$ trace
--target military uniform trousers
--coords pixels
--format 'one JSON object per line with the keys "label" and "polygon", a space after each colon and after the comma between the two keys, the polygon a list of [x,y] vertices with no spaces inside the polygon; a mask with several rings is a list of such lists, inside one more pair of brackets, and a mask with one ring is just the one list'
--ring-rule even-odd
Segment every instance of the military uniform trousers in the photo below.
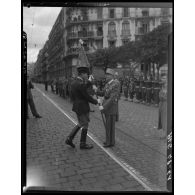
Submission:
{"label": "military uniform trousers", "polygon": [[124,94],[125,98],[128,98],[128,87],[124,87]]}
{"label": "military uniform trousers", "polygon": [[83,114],[79,115],[77,114],[78,123],[72,130],[68,137],[69,137],[72,141],[80,129],[82,129],[80,141],[81,144],[85,144],[86,143],[87,135],[88,128],[88,124],[90,120],[89,117],[89,113],[85,113],[87,114]]}
{"label": "military uniform trousers", "polygon": [[145,102],[146,100],[146,87],[142,87],[142,102]]}
{"label": "military uniform trousers", "polygon": [[134,90],[129,90],[129,96],[132,101],[134,97]]}
{"label": "military uniform trousers", "polygon": [[117,108],[116,121],[119,121],[119,100],[117,100]]}
{"label": "military uniform trousers", "polygon": [[105,115],[106,121],[106,141],[105,141],[107,145],[115,145],[115,127],[116,115]]}
{"label": "military uniform trousers", "polygon": [[140,101],[139,86],[136,86],[135,90],[136,96],[136,100],[139,101]]}
{"label": "military uniform trousers", "polygon": [[29,98],[28,100],[27,98],[27,108],[26,106],[27,112],[27,118],[28,116],[28,104],[30,107],[31,111],[33,115],[34,116],[40,115],[37,113],[37,112],[34,102],[33,98]]}
{"label": "military uniform trousers", "polygon": [[151,103],[151,88],[147,88],[146,91],[146,101],[147,103]]}
{"label": "military uniform trousers", "polygon": [[159,104],[159,96],[160,88],[154,88],[154,100],[155,104]]}

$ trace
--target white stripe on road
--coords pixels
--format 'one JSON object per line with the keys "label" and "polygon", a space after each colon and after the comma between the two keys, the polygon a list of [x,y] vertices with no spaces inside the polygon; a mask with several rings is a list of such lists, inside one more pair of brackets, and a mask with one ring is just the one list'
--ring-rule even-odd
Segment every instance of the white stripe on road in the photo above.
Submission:
{"label": "white stripe on road", "polygon": [[[137,181],[148,191],[163,191],[149,182],[148,182],[146,178],[140,175],[135,169],[118,157],[108,148],[107,149],[102,146],[98,140],[92,133],[88,132],[88,134],[87,134],[102,150],[106,153],[116,162],[126,171]],[[60,111],[76,125],[78,123],[70,116],[61,108],[50,98],[42,92],[39,88],[35,87],[36,91],[37,90],[46,98]],[[153,187],[150,187],[151,186]]]}

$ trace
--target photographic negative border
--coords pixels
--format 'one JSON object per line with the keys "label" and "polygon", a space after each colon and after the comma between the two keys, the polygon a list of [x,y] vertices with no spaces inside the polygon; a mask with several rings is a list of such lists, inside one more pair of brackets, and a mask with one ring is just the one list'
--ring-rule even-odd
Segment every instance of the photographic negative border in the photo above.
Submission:
{"label": "photographic negative border", "polygon": [[[174,32],[172,32],[169,37],[169,44],[168,71],[168,96],[167,129],[167,188],[170,192],[174,192],[173,184],[174,174],[173,168],[174,162],[173,154],[174,148],[174,135],[173,130],[174,126],[173,99],[173,95],[174,85],[173,81],[174,73],[174,64],[173,53],[174,51],[173,46]],[[26,107],[27,103],[26,96],[26,89],[27,67],[27,34],[23,31],[22,54],[22,102],[21,107],[22,105],[22,138],[21,142],[22,150],[22,159],[21,163],[22,169],[22,191],[26,193],[25,185],[26,187],[26,113]],[[65,7],[98,7],[96,6],[105,7],[122,7],[121,4],[125,2],[95,2],[58,2],[60,1],[53,2],[39,1],[41,0],[35,1],[29,1],[23,0],[21,6],[24,7]],[[173,27],[174,25],[174,6],[173,1],[166,1],[160,2],[152,1],[148,2],[142,1],[137,2],[126,2],[126,6],[131,7],[161,7],[159,8],[166,7],[172,7],[173,11]],[[42,192],[42,190],[45,190],[44,187],[39,190],[38,186],[36,189],[28,189],[29,191],[38,192]],[[23,14],[22,15],[22,27],[23,25]],[[59,192],[56,189],[55,192]],[[23,12],[23,8],[22,11]]]}

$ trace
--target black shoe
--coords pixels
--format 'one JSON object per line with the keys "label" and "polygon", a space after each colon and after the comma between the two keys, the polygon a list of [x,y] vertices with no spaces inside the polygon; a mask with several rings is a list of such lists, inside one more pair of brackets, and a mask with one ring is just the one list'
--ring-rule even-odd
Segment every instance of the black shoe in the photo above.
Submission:
{"label": "black shoe", "polygon": [[36,118],[42,118],[42,116],[38,115],[33,116]]}
{"label": "black shoe", "polygon": [[66,144],[72,146],[70,147],[75,148],[75,146],[69,138],[67,138],[65,142]]}
{"label": "black shoe", "polygon": [[106,148],[109,147],[113,147],[114,145],[105,144],[105,145],[102,146]]}
{"label": "black shoe", "polygon": [[104,144],[103,147],[108,148],[106,147],[110,147],[112,146],[108,144]]}
{"label": "black shoe", "polygon": [[80,147],[80,149],[92,149],[93,147],[93,145],[89,144],[81,144]]}
{"label": "black shoe", "polygon": [[90,110],[90,112],[96,112],[94,110]]}

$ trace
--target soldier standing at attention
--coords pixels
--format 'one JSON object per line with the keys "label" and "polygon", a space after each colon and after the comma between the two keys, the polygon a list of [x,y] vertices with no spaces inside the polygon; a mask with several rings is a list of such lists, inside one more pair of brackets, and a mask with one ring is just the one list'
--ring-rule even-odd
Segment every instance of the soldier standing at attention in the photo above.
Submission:
{"label": "soldier standing at attention", "polygon": [[88,78],[89,70],[89,68],[85,66],[81,66],[77,68],[78,73],[78,77],[72,82],[71,87],[71,96],[73,104],[72,111],[74,111],[76,114],[78,120],[78,124],[74,127],[68,136],[65,142],[66,144],[71,146],[71,147],[75,148],[75,146],[72,141],[79,130],[80,129],[82,129],[80,141],[80,149],[92,149],[93,147],[92,145],[88,144],[86,144],[87,134],[88,128],[88,124],[90,120],[89,117],[89,112],[90,110],[89,103],[96,104],[94,105],[98,104],[98,101],[90,96],[87,91],[87,87],[85,83],[85,82]]}
{"label": "soldier standing at attention", "polygon": [[119,103],[118,102],[120,98],[120,81],[118,79],[118,72],[115,72],[114,78],[116,79],[114,79],[117,84],[118,82],[119,87],[118,90],[118,94],[117,105],[117,109],[116,122],[119,121]]}
{"label": "soldier standing at attention", "polygon": [[99,106],[99,110],[103,113],[105,114],[106,122],[106,142],[104,142],[104,147],[111,147],[115,145],[115,124],[117,112],[117,108],[118,92],[120,89],[120,85],[119,87],[118,82],[115,81],[114,77],[115,71],[112,69],[108,68],[106,71],[106,82],[107,82],[103,90],[104,91],[97,91],[96,94],[100,96],[104,96],[102,104],[102,106]]}
{"label": "soldier standing at attention", "polygon": [[129,79],[127,75],[124,80],[123,87],[123,88],[125,99],[126,102],[128,99],[128,93],[129,83]]}

